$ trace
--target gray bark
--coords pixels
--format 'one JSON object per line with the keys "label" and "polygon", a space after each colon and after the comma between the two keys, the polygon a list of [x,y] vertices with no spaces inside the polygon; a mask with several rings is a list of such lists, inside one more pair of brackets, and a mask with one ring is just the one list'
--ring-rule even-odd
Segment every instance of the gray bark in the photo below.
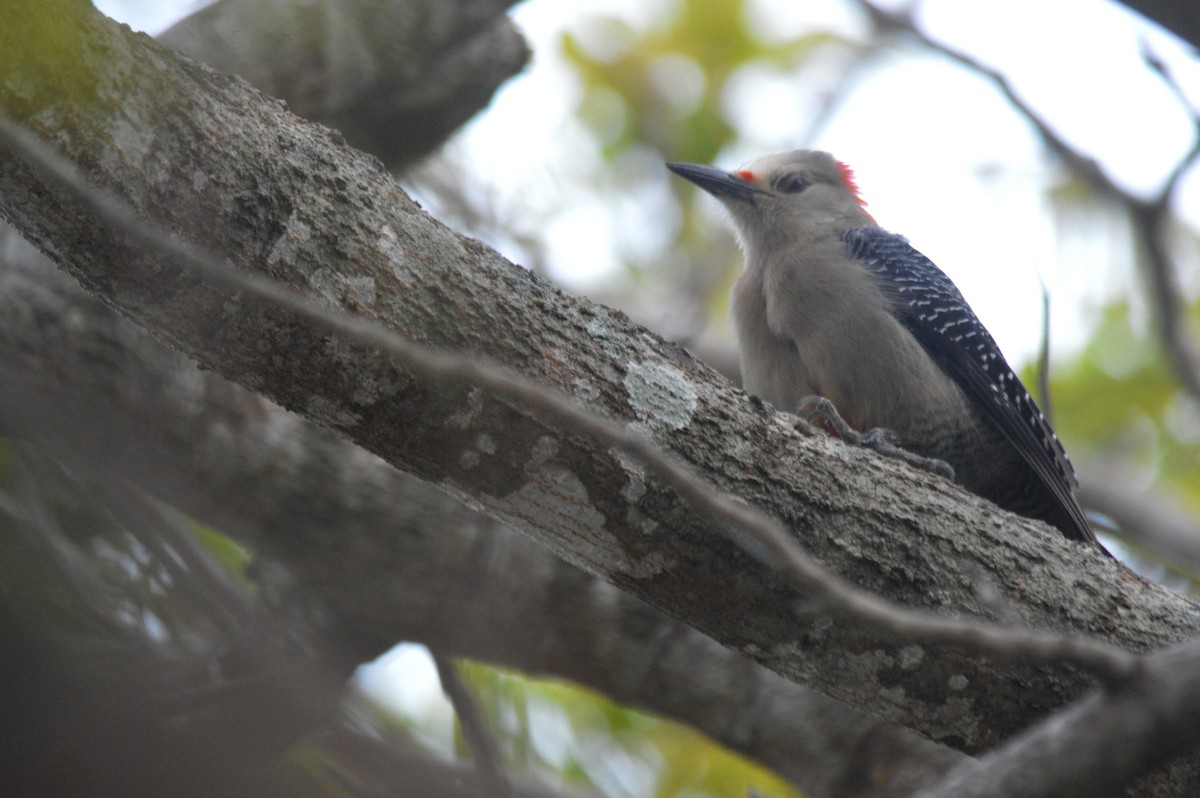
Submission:
{"label": "gray bark", "polygon": [[[1131,772],[1167,762],[1194,749],[1196,718],[1200,713],[1200,644],[1195,641],[1147,657],[1137,679],[1115,691],[1098,691],[999,748],[978,762],[965,762],[934,788],[917,792],[918,798],[1087,798],[1128,793],[1121,790]],[[1169,783],[1164,772],[1140,781],[1141,795],[1195,795],[1195,787]]]}

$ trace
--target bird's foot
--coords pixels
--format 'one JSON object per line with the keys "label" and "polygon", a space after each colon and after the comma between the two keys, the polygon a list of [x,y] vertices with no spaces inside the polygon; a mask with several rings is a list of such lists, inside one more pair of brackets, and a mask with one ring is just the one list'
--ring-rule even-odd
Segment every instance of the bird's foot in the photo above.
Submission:
{"label": "bird's foot", "polygon": [[953,467],[945,461],[915,454],[904,449],[895,442],[895,434],[890,430],[883,428],[873,428],[862,434],[851,427],[840,415],[831,401],[824,397],[814,395],[803,398],[797,407],[796,414],[809,425],[818,426],[830,434],[840,438],[850,445],[871,449],[882,455],[900,460],[912,466],[953,480],[955,476]]}

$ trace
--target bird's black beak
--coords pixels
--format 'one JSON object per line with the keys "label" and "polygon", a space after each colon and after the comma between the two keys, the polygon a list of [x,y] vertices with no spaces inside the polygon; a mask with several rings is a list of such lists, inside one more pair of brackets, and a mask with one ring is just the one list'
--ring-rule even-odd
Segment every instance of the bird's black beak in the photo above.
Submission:
{"label": "bird's black beak", "polygon": [[678,175],[692,182],[718,199],[730,198],[742,201],[753,201],[755,195],[770,193],[737,175],[703,165],[686,163],[666,163],[667,168]]}

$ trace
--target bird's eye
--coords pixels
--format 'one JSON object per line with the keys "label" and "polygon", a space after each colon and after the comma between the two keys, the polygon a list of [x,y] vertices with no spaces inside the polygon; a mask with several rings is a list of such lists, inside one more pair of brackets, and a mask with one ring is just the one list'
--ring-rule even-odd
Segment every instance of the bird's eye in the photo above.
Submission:
{"label": "bird's eye", "polygon": [[802,192],[809,186],[809,182],[803,177],[799,175],[787,175],[780,178],[776,183],[776,189],[783,193],[794,194]]}

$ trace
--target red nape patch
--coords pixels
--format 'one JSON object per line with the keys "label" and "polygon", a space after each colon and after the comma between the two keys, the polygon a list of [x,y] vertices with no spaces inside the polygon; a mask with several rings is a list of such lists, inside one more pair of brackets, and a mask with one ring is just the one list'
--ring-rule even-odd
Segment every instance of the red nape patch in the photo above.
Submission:
{"label": "red nape patch", "polygon": [[853,170],[844,162],[838,161],[837,166],[840,172],[845,185],[855,197],[859,204],[866,208],[867,203],[860,195]]}
{"label": "red nape patch", "polygon": [[753,183],[757,183],[756,177],[752,171],[748,170],[742,170],[734,173],[739,177],[748,182]]}

